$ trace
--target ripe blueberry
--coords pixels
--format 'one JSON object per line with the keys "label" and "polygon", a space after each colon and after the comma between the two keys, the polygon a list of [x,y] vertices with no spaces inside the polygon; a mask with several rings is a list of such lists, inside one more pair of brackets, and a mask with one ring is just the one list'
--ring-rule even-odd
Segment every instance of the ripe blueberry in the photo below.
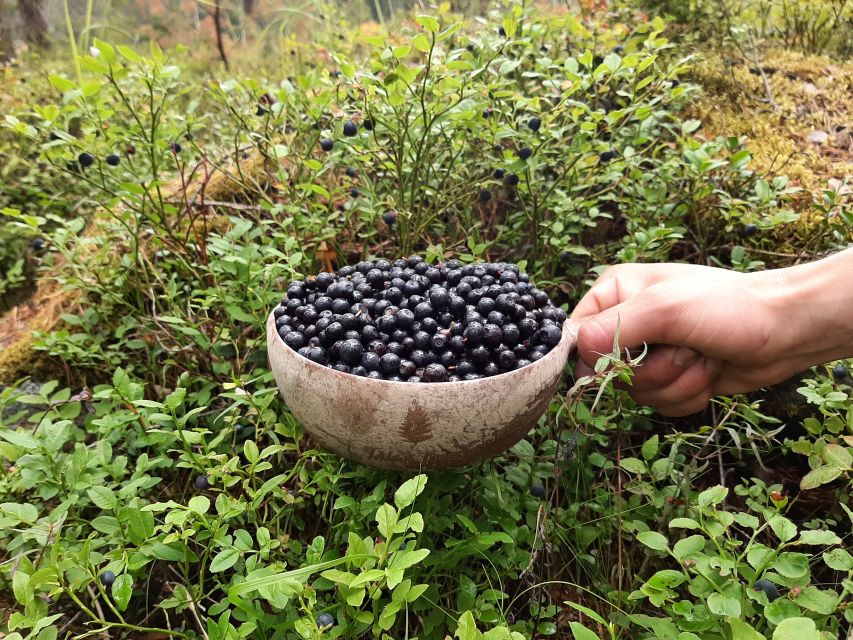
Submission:
{"label": "ripe blueberry", "polygon": [[537,498],[544,498],[546,493],[545,489],[543,484],[539,482],[534,482],[530,487],[530,491],[531,495]]}
{"label": "ripe blueberry", "polygon": [[759,228],[755,224],[751,223],[747,223],[749,224],[744,225],[742,233],[746,237],[751,237],[757,234]]}
{"label": "ripe blueberry", "polygon": [[334,623],[334,619],[332,615],[328,613],[322,613],[317,616],[316,620],[318,628],[324,628],[332,626]]}
{"label": "ripe blueberry", "polygon": [[431,383],[443,382],[447,381],[448,374],[446,368],[441,364],[437,363],[433,363],[426,366],[424,369],[422,378],[424,382]]}
{"label": "ripe blueberry", "polygon": [[540,129],[542,123],[540,117],[534,117],[529,120],[528,125],[531,130],[535,132]]}
{"label": "ripe blueberry", "polygon": [[490,200],[492,196],[491,192],[487,189],[482,189],[479,193],[479,200],[484,203],[489,201]]}
{"label": "ripe blueberry", "polygon": [[768,580],[764,579],[758,579],[753,585],[753,589],[757,591],[763,591],[771,602],[779,598],[780,594],[776,585]]}
{"label": "ripe blueberry", "polygon": [[396,223],[397,219],[397,213],[394,211],[386,211],[383,215],[383,221],[387,226],[392,226]]}
{"label": "ripe blueberry", "polygon": [[841,364],[837,364],[833,369],[832,373],[834,378],[836,382],[842,382],[848,378],[848,371],[845,365]]}
{"label": "ripe blueberry", "polygon": [[100,581],[102,585],[106,586],[110,586],[115,582],[116,576],[114,572],[109,570],[106,570],[100,574]]}
{"label": "ripe blueberry", "polygon": [[518,152],[518,157],[522,160],[526,160],[530,158],[532,154],[532,149],[529,147],[522,147]]}
{"label": "ripe blueberry", "polygon": [[607,150],[599,154],[599,159],[601,163],[607,163],[611,161],[616,158],[617,154],[615,150]]}
{"label": "ripe blueberry", "polygon": [[169,146],[170,150],[175,154],[179,154],[182,150],[182,147],[180,143],[176,142],[171,142]]}
{"label": "ripe blueberry", "polygon": [[343,131],[344,135],[348,137],[352,137],[356,135],[358,131],[358,127],[356,123],[352,121],[346,121],[343,126]]}
{"label": "ripe blueberry", "polygon": [[200,475],[195,478],[194,484],[196,488],[200,490],[205,490],[210,487],[210,483],[209,478],[205,475]]}
{"label": "ripe blueberry", "polygon": [[84,152],[79,154],[77,159],[80,166],[84,168],[90,167],[94,164],[95,158],[93,155],[87,152]]}
{"label": "ripe blueberry", "polygon": [[323,138],[320,142],[321,149],[326,152],[332,151],[334,144],[334,140],[327,138]]}
{"label": "ripe blueberry", "polygon": [[118,166],[120,163],[120,157],[115,154],[111,154],[106,157],[106,163],[111,166]]}

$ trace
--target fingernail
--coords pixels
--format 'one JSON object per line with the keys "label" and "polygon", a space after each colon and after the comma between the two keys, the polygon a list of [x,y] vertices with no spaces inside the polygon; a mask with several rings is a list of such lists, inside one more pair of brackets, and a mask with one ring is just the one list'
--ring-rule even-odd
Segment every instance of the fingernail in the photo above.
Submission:
{"label": "fingernail", "polygon": [[672,363],[678,367],[685,367],[693,363],[698,359],[700,354],[694,350],[686,347],[677,347],[672,355]]}

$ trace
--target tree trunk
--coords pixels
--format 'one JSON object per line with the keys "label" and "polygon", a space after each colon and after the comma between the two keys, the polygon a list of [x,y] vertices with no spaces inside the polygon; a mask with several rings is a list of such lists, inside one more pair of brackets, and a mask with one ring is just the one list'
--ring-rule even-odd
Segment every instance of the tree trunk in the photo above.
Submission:
{"label": "tree trunk", "polygon": [[43,0],[18,0],[18,9],[22,19],[24,36],[28,43],[40,46],[47,46],[47,25],[42,12],[42,8]]}
{"label": "tree trunk", "polygon": [[9,25],[11,12],[7,12],[3,6],[2,2],[0,2],[0,63],[6,62],[14,57],[14,48],[11,25]]}

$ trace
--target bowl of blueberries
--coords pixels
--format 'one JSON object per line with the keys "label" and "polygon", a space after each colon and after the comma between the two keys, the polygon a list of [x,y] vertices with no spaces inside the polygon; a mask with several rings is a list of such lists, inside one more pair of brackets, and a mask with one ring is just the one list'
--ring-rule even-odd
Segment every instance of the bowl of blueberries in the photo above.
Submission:
{"label": "bowl of blueberries", "polygon": [[421,470],[458,467],[502,453],[516,443],[535,425],[555,393],[576,340],[577,326],[516,265],[507,263],[464,264],[454,259],[433,266],[418,255],[406,259],[366,261],[289,284],[284,300],[272,311],[267,324],[269,361],[280,390],[290,410],[319,445],[343,457],[372,466],[392,469]]}

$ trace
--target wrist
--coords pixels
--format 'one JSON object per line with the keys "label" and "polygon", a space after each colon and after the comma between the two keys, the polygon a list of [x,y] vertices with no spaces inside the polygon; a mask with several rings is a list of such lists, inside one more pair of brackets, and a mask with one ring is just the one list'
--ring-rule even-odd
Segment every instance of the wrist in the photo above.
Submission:
{"label": "wrist", "polygon": [[770,282],[769,290],[775,292],[771,295],[778,333],[783,336],[782,347],[787,357],[797,361],[802,370],[829,361],[853,356],[853,258],[853,249],[849,249],[812,263],[762,273]]}

